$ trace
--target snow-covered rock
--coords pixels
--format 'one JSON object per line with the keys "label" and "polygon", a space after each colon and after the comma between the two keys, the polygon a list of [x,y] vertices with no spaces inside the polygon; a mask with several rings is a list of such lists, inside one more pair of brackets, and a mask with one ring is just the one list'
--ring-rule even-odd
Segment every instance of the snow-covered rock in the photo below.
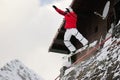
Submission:
{"label": "snow-covered rock", "polygon": [[31,70],[29,69],[22,63],[18,60],[15,60],[11,61],[12,62],[6,64],[5,66],[0,69],[0,80],[43,80],[43,79]]}
{"label": "snow-covered rock", "polygon": [[74,67],[76,67],[76,68],[70,72],[70,73],[65,76],[62,77],[62,80],[120,80],[120,38],[118,38],[112,37],[114,38],[110,38],[103,46],[104,47],[99,50],[98,51],[97,53],[88,59],[83,61]]}

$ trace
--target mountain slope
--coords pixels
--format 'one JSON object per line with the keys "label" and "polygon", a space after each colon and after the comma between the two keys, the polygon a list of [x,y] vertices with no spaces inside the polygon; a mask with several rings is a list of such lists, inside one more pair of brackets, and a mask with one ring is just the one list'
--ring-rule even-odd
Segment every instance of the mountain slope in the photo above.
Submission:
{"label": "mountain slope", "polygon": [[44,80],[41,78],[37,75],[31,70],[24,66],[26,65],[22,64],[19,60],[14,60],[12,61],[11,62],[6,64],[5,66],[0,69],[0,80]]}
{"label": "mountain slope", "polygon": [[[120,80],[120,38],[114,38],[116,37],[109,39],[103,46],[103,48],[101,49],[94,55],[88,59],[82,62],[75,66],[75,69],[71,71],[68,75],[62,77],[62,80]],[[108,34],[107,38],[109,36]]]}

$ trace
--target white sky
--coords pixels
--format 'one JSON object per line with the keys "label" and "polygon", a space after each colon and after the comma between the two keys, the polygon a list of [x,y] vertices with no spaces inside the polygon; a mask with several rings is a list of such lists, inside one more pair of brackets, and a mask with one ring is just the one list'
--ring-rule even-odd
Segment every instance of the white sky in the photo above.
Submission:
{"label": "white sky", "polygon": [[61,66],[62,63],[61,58],[63,55],[52,53],[48,53],[48,49],[56,33],[56,32],[60,25],[63,19],[63,17],[56,13],[52,6],[54,4],[59,7],[59,8],[64,9],[70,5],[71,1],[72,0],[56,0],[58,1],[47,5],[41,6],[41,1],[39,0],[0,0],[0,67],[4,66],[3,65],[11,60],[18,59],[23,62],[26,66],[34,71],[40,75],[46,80],[54,80],[55,77],[59,74],[59,70]]}

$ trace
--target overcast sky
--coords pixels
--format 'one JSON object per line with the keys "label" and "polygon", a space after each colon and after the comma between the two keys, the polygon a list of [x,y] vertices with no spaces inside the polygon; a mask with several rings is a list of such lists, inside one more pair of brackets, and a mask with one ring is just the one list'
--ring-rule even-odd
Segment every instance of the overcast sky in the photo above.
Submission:
{"label": "overcast sky", "polygon": [[61,23],[63,19],[63,17],[56,13],[52,6],[54,4],[59,7],[59,8],[64,9],[70,5],[71,1],[72,0],[0,0],[0,67],[4,66],[3,65],[11,60],[18,59],[21,61],[28,67],[43,77],[44,79],[49,80],[53,80],[59,73],[59,68],[61,67],[62,61],[61,63],[61,58],[63,55],[52,53],[48,53],[48,49]]}

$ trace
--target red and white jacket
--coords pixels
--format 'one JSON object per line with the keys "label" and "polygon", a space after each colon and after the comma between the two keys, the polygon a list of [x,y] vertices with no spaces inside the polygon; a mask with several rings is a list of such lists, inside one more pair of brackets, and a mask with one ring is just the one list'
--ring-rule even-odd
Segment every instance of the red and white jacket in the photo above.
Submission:
{"label": "red and white jacket", "polygon": [[66,23],[65,21],[65,25],[64,28],[67,29],[72,28],[76,28],[77,18],[77,14],[76,16],[75,12],[71,11],[73,12],[68,12],[66,15],[66,12],[61,10],[62,9],[56,8],[55,10],[60,14],[64,16]]}

